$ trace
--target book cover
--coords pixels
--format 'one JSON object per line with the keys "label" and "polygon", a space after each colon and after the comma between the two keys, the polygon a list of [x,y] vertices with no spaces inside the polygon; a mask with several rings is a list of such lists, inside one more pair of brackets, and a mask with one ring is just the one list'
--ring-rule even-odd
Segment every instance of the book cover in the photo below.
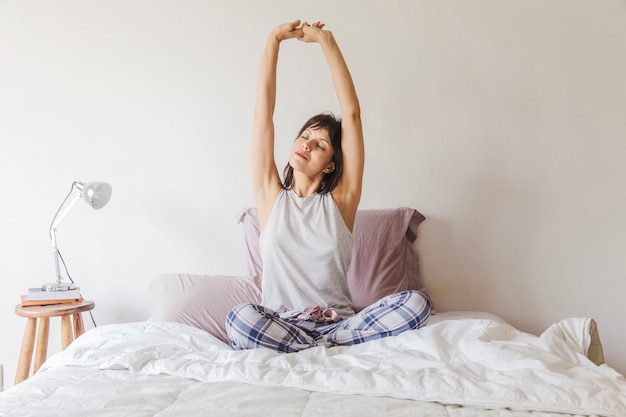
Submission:
{"label": "book cover", "polygon": [[82,302],[83,298],[81,297],[73,299],[68,299],[46,300],[29,300],[26,295],[21,295],[21,307],[36,306],[41,306],[57,304],[75,303]]}

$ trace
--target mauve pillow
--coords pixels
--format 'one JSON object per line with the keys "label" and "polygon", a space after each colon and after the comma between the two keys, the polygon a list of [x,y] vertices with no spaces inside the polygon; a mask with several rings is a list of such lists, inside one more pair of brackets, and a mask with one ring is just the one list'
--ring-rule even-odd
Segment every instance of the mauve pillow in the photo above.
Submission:
{"label": "mauve pillow", "polygon": [[257,209],[253,207],[243,210],[237,218],[237,222],[243,224],[243,233],[241,259],[241,270],[240,272],[242,276],[257,277],[261,277],[262,273],[262,262],[259,244],[260,230]]}
{"label": "mauve pillow", "polygon": [[388,295],[407,290],[419,290],[426,293],[420,279],[418,254],[414,246],[417,235],[417,229],[420,223],[425,220],[424,216],[416,210],[408,208],[394,208],[396,209],[358,210],[353,233],[354,241],[352,260],[348,273],[348,283],[350,288],[355,311],[359,311],[384,297]]}
{"label": "mauve pillow", "polygon": [[225,327],[225,320],[228,313],[232,308],[239,304],[248,302],[258,304],[261,300],[260,278],[215,275],[171,274],[162,274],[152,278],[150,282],[149,295],[151,306],[152,320],[163,321],[174,321],[190,325],[205,330],[226,343],[229,343]]}
{"label": "mauve pillow", "polygon": [[[417,227],[426,218],[415,209],[402,207],[391,209],[358,209],[353,233],[354,241],[352,260],[348,273],[348,281],[355,311],[359,311],[386,296],[395,293],[406,290],[419,290],[427,294],[420,280],[418,254],[413,244],[417,237]],[[246,208],[238,217],[238,222],[243,224],[242,267],[241,275],[261,277],[262,273],[262,262],[259,250],[259,226],[256,208]]]}

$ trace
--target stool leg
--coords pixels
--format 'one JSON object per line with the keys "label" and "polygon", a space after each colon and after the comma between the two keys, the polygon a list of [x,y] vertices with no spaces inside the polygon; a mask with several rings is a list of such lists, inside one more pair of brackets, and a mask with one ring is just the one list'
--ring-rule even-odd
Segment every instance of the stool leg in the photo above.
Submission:
{"label": "stool leg", "polygon": [[81,313],[78,313],[73,315],[74,335],[74,339],[78,338],[78,337],[84,333],[84,324],[83,322]]}
{"label": "stool leg", "polygon": [[15,380],[15,385],[27,379],[29,375],[35,339],[36,327],[36,318],[28,318],[25,329],[18,364]]}
{"label": "stool leg", "polygon": [[46,359],[47,355],[48,340],[49,332],[49,317],[40,317],[37,334],[37,340],[35,354],[35,359],[33,371],[33,374],[37,372],[40,367]]}
{"label": "stool leg", "polygon": [[70,321],[70,315],[65,315],[61,317],[61,328],[62,346],[63,351],[73,340],[72,329]]}

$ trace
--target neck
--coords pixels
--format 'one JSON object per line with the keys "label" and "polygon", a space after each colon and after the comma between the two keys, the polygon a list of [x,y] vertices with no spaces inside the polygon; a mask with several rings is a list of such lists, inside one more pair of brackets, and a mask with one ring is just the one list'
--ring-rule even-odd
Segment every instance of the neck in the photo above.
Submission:
{"label": "neck", "polygon": [[298,196],[303,198],[314,194],[317,192],[317,188],[301,188],[294,185],[292,189]]}
{"label": "neck", "polygon": [[301,176],[296,177],[296,175],[294,175],[292,186],[293,191],[300,197],[306,197],[315,194],[319,188],[322,179],[320,179],[313,181],[309,178]]}

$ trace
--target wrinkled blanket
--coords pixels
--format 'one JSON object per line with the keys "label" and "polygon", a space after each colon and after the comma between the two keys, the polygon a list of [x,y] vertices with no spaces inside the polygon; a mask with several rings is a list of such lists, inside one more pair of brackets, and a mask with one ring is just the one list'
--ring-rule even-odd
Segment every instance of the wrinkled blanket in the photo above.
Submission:
{"label": "wrinkled blanket", "polygon": [[354,346],[327,348],[319,347],[292,354],[280,354],[265,349],[235,351],[204,331],[181,324],[165,322],[147,322],[102,326],[85,333],[65,350],[49,359],[39,372],[64,366],[106,369],[126,369],[135,374],[164,374],[204,381],[235,381],[264,386],[289,387],[321,392],[382,396],[458,405],[592,415],[626,416],[626,379],[607,365],[595,366],[585,355],[589,342],[589,319],[572,318],[553,324],[540,337],[524,333],[507,324],[484,319],[469,319],[445,321],[399,335]]}

